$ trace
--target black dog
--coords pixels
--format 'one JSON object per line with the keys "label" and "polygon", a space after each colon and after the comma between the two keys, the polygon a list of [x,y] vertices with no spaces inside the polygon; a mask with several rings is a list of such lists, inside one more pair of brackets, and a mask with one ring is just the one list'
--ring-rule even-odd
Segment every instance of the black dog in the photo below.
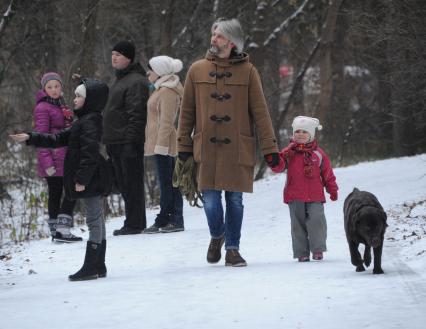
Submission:
{"label": "black dog", "polygon": [[[374,258],[374,263],[373,274],[382,274],[384,273],[381,267],[381,258],[385,231],[387,226],[386,222],[387,216],[377,198],[371,193],[355,188],[346,198],[344,204],[344,225],[347,239],[349,246],[352,264],[356,267],[357,272],[365,271],[363,263],[368,267],[371,263],[371,247],[373,248]],[[364,259],[362,259],[358,249],[360,243],[365,244]]]}

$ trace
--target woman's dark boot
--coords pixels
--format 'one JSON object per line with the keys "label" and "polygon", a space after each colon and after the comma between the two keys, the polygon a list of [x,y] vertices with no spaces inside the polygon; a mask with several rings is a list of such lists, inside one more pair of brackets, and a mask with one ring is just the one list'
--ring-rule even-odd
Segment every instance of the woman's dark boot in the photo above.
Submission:
{"label": "woman's dark boot", "polygon": [[81,237],[76,236],[70,232],[70,230],[72,226],[73,218],[70,216],[66,214],[59,214],[58,216],[55,236],[53,240],[60,242],[62,242],[69,243],[82,241]]}
{"label": "woman's dark boot", "polygon": [[69,275],[69,281],[80,281],[96,279],[98,278],[98,273],[97,264],[101,249],[103,245],[89,241],[88,240],[86,248],[86,252],[83,266],[79,271],[72,275]]}
{"label": "woman's dark boot", "polygon": [[97,270],[98,276],[99,278],[103,278],[107,276],[107,269],[105,263],[106,245],[106,240],[102,240],[101,248],[98,259],[97,266]]}
{"label": "woman's dark boot", "polygon": [[57,218],[51,219],[52,218],[48,219],[48,224],[51,235],[52,241],[53,241],[56,235],[57,222]]}

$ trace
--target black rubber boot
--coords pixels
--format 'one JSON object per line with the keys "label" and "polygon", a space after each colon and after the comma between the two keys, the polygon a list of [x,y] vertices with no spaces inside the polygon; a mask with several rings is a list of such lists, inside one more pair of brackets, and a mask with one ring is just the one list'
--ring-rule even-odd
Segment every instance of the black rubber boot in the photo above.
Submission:
{"label": "black rubber boot", "polygon": [[107,276],[107,269],[105,263],[106,245],[106,240],[102,240],[101,248],[98,259],[97,266],[97,270],[98,276],[99,278],[103,278]]}
{"label": "black rubber boot", "polygon": [[69,281],[80,281],[96,279],[98,278],[98,273],[97,264],[102,246],[103,245],[95,243],[88,240],[86,248],[86,252],[83,266],[79,271],[74,274],[69,276]]}

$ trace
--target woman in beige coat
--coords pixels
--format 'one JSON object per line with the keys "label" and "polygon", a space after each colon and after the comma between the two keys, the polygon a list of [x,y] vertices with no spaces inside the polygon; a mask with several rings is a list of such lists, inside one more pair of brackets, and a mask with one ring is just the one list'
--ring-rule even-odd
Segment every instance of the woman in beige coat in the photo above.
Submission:
{"label": "woman in beige coat", "polygon": [[184,229],[183,214],[183,200],[179,189],[172,186],[172,177],[175,164],[175,157],[177,153],[176,146],[176,133],[175,122],[179,109],[183,92],[183,87],[178,76],[175,74],[182,70],[182,62],[178,59],[174,59],[167,56],[157,56],[150,59],[147,72],[149,81],[154,84],[155,90],[151,95],[148,101],[148,108],[147,123],[145,133],[145,156],[154,156],[160,185],[160,211],[155,220],[154,224],[144,230],[143,233],[157,233],[161,232],[165,233],[183,231]]}

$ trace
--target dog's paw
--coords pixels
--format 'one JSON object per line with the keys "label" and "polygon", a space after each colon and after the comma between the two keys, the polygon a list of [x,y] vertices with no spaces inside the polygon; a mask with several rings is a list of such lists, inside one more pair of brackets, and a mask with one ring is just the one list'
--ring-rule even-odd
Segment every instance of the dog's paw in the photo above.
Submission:
{"label": "dog's paw", "polygon": [[361,272],[365,271],[365,269],[363,265],[361,264],[362,265],[358,265],[356,268],[356,272]]}
{"label": "dog's paw", "polygon": [[384,274],[384,270],[383,272],[382,268],[376,268],[378,269],[374,268],[373,270],[373,274]]}

